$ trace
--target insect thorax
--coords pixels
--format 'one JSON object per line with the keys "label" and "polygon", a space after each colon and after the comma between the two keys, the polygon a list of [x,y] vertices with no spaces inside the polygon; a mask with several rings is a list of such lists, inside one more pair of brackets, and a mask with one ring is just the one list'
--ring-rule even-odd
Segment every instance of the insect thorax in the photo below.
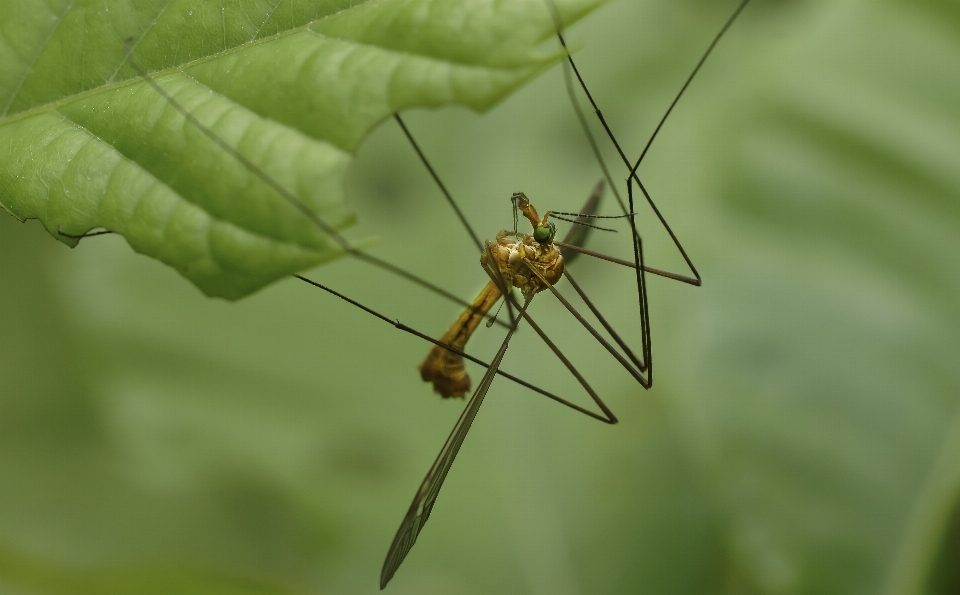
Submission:
{"label": "insect thorax", "polygon": [[558,282],[564,272],[564,262],[560,251],[552,241],[542,244],[536,241],[532,234],[519,234],[518,238],[512,231],[500,231],[495,241],[486,241],[487,250],[481,255],[481,262],[489,274],[493,275],[490,269],[490,255],[492,254],[505,283],[520,290],[526,300],[546,288],[544,280],[552,285]]}

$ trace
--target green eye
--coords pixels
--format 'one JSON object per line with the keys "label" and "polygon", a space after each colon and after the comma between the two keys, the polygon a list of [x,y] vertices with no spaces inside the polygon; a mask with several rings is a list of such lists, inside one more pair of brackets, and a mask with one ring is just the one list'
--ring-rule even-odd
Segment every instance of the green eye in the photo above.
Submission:
{"label": "green eye", "polygon": [[555,228],[552,223],[548,223],[548,226],[538,226],[535,230],[533,236],[536,241],[542,244],[550,242],[553,238],[555,234]]}

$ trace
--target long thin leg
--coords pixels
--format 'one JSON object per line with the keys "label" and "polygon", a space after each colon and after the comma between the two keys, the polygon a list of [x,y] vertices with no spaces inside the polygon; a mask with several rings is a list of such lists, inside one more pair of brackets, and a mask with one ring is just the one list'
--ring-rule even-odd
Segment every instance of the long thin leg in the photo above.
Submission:
{"label": "long thin leg", "polygon": [[[631,268],[636,269],[637,265],[634,262],[621,259],[586,249],[582,247],[562,242],[555,241],[554,244],[564,249],[573,251]],[[684,280],[683,276],[647,266],[642,267],[645,272],[664,277],[676,280]],[[565,256],[565,260],[569,263],[569,258]]]}
{"label": "long thin leg", "polygon": [[[584,117],[575,94],[570,76],[571,67],[594,109],[595,113],[626,166],[630,168],[630,163],[586,86],[568,50],[562,34],[558,32],[558,37],[567,55],[567,61],[564,65],[564,72],[568,94],[585,134],[594,150],[594,154],[606,176],[610,176],[606,165],[600,153],[592,132]],[[643,186],[634,170],[631,170],[631,176],[641,185],[651,207],[679,250],[693,274],[694,278],[674,273],[669,277],[685,283],[697,286],[702,284],[701,277],[676,236]],[[625,215],[629,212],[614,185],[614,193],[621,210]]]}
{"label": "long thin leg", "polygon": [[717,34],[701,57],[697,64],[684,83],[680,90],[676,95],[667,110],[662,117],[654,131],[648,140],[640,156],[631,169],[631,177],[633,177],[640,164],[643,160],[662,127],[685,92],[720,40],[736,20],[750,0],[742,0],[742,1]]}
{"label": "long thin leg", "polygon": [[[638,185],[658,219],[666,230],[694,276],[693,278],[672,273],[669,277],[686,283],[698,286],[702,284],[702,279],[679,240],[659,210],[637,174],[638,168],[660,130],[678,102],[717,44],[746,6],[749,0],[743,0],[715,37],[696,65],[648,140],[640,157],[634,165],[631,164],[602,114],[600,109],[586,85],[568,49],[562,34],[562,24],[552,0],[545,0],[555,21],[558,38],[564,51],[567,62],[575,74],[598,119],[623,162],[630,170],[629,178],[633,179]],[[596,147],[596,143],[583,115],[569,79],[569,71],[564,69],[567,80],[568,94],[586,135],[590,141],[602,169],[608,175],[606,166]],[[623,204],[616,192],[618,201],[623,209]]]}
{"label": "long thin leg", "polygon": [[[632,184],[635,181],[652,209],[684,259],[694,277],[667,272],[664,276],[697,286],[702,284],[701,277],[679,240],[659,210],[637,174],[637,169],[669,115],[719,41],[742,11],[750,0],[743,0],[715,37],[661,119],[636,163],[632,166],[589,91],[569,51],[562,33],[562,22],[552,0],[545,0],[555,24],[557,36],[565,54],[567,64],[576,76],[600,123],[619,154],[622,161],[631,170],[628,179],[628,208],[624,206],[614,186],[614,190],[622,211],[629,219],[631,229],[640,313],[643,361],[646,365],[646,379],[640,383],[646,387],[652,386],[652,347],[645,274],[647,270],[643,259],[642,241],[636,226]],[[609,177],[609,173],[574,93],[570,73],[565,64],[564,72],[567,90],[573,107],[605,176]],[[571,310],[583,324],[582,317]],[[652,270],[658,275],[664,272],[657,270]],[[628,367],[632,374],[636,372]],[[603,345],[609,350],[609,345]]]}
{"label": "long thin leg", "polygon": [[[645,347],[643,362],[638,360],[620,338],[613,332],[611,326],[590,303],[592,310],[600,319],[604,327],[614,335],[616,340],[625,350],[633,361],[636,367],[632,365],[588,322],[584,318],[568,300],[534,267],[524,261],[530,271],[537,276],[540,280],[562,304],[593,337],[645,388],[651,387],[649,356]],[[645,371],[647,376],[643,377]],[[643,341],[646,347],[647,342]]]}
{"label": "long thin leg", "polygon": [[[436,294],[462,306],[467,308],[471,307],[471,302],[467,301],[428,281],[393,264],[363,252],[355,251],[350,255],[360,260],[366,262],[386,271],[413,282],[431,291]],[[510,325],[500,322],[489,314],[485,316],[493,322],[505,327]]]}
{"label": "long thin leg", "polygon": [[629,359],[636,365],[639,370],[644,371],[647,367],[645,363],[636,357],[633,352],[625,342],[609,323],[575,280],[567,267],[564,272],[564,275],[576,292]]}
{"label": "long thin leg", "polygon": [[394,117],[417,154],[446,199],[477,248],[481,253],[483,250],[483,244],[463,213],[458,205],[429,162],[398,113],[394,113]]}
{"label": "long thin leg", "polygon": [[628,202],[630,209],[629,223],[631,227],[635,261],[637,265],[635,271],[638,290],[639,305],[641,312],[641,333],[643,357],[647,365],[647,388],[653,385],[652,345],[648,302],[645,273],[645,266],[643,253],[642,240],[637,230],[635,220],[635,211],[631,178],[628,178]]}
{"label": "long thin leg", "polygon": [[525,310],[521,315],[556,356],[565,366],[577,380],[586,391],[594,402],[603,411],[604,417],[583,408],[572,404],[564,400],[563,403],[589,416],[612,425],[618,423],[618,419],[590,385],[582,375],[570,361],[532,318]]}
{"label": "long thin leg", "polygon": [[[442,342],[397,320],[393,320],[379,312],[318,282],[296,274],[295,277],[348,303],[364,311],[398,329],[435,345],[443,348],[485,368],[490,368],[491,364]],[[611,423],[608,418],[586,409],[516,376],[502,370],[497,370],[497,374],[517,384],[597,420]],[[545,341],[552,346],[549,339],[544,336]],[[532,323],[532,319],[527,320]]]}

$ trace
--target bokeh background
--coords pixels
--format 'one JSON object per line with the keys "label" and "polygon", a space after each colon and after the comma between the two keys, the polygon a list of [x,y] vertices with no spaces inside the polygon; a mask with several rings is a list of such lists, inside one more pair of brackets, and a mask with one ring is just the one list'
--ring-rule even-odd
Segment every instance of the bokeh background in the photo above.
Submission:
{"label": "bokeh background", "polygon": [[[532,310],[617,412],[621,424],[608,427],[502,382],[494,384],[417,545],[388,588],[395,594],[502,593],[955,593],[960,587],[960,272],[960,6],[938,0],[755,0],[729,33],[668,122],[640,172],[705,278],[703,288],[650,279],[656,383],[645,392],[593,345],[545,295]],[[382,559],[411,498],[462,407],[432,395],[415,372],[426,345],[294,279],[278,283],[237,304],[207,299],[172,270],[132,253],[120,237],[93,237],[72,251],[51,239],[37,223],[0,217],[0,593],[285,593],[376,593]],[[540,209],[575,210],[600,176],[554,68],[485,116],[454,108],[404,114],[440,174],[485,237],[511,224],[508,196],[523,189]],[[635,155],[735,2],[618,0],[569,30],[583,74],[629,155]],[[387,121],[364,142],[350,176],[350,197],[360,219],[352,237],[377,239],[374,252],[470,298],[484,283],[474,250],[393,121]],[[414,327],[438,336],[457,313],[455,306],[361,263],[346,259],[309,274]],[[624,332],[636,338],[638,326],[630,276],[615,266],[579,261],[578,277]],[[532,333],[520,330],[503,367],[587,401]],[[647,211],[642,211],[648,262],[682,272],[683,262]],[[482,329],[471,348],[491,356],[501,332]],[[624,235],[603,234],[591,246],[625,254]]]}

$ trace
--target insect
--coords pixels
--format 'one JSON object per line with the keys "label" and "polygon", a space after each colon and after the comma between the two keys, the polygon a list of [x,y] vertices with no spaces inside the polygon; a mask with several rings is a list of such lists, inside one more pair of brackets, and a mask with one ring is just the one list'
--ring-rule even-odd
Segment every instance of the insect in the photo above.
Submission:
{"label": "insect", "polygon": [[[546,340],[546,336],[533,321],[527,309],[535,294],[544,291],[554,293],[553,283],[560,280],[559,274],[554,278],[537,269],[538,265],[548,266],[552,261],[543,261],[540,254],[518,258],[521,265],[531,272],[519,286],[509,277],[518,273],[502,266],[494,246],[482,250],[486,260],[486,270],[495,291],[504,297],[507,322],[500,321],[507,329],[507,334],[494,358],[486,363],[487,371],[477,384],[465,409],[417,493],[387,555],[381,575],[381,587],[385,587],[409,551],[429,516],[443,481],[496,375],[506,376],[499,368],[513,335],[522,321]],[[607,259],[633,269],[641,326],[640,355],[635,355],[598,313],[602,325],[611,335],[619,350],[597,332],[592,333],[645,388],[652,385],[652,353],[647,302],[646,272],[696,285],[700,285],[700,276],[643,186],[637,168],[676,102],[676,98],[638,159],[632,161],[617,147],[629,173],[625,200],[618,192],[618,185],[613,183],[611,174],[607,173],[608,185],[620,199],[622,215],[628,223],[633,249],[632,260]],[[668,231],[692,271],[692,277],[663,271],[645,265],[642,242],[634,221],[634,193],[648,201],[660,221]],[[541,232],[550,228],[549,216],[540,217],[534,214],[525,218],[534,226],[533,234],[526,234],[511,244],[508,236],[498,237],[494,244],[505,247],[508,265],[512,254],[526,251],[522,246],[547,246],[542,249],[551,254],[556,245],[553,231]],[[415,276],[386,261],[374,258],[346,244],[342,247],[350,255],[412,280],[469,308],[474,304],[466,303],[437,285]],[[435,339],[393,320],[315,281],[308,281],[403,330],[430,341],[441,356],[451,353],[446,341]],[[577,378],[603,413],[597,414],[554,395],[547,394],[552,398],[606,423],[616,423],[616,418],[582,378]],[[232,154],[282,196],[287,197],[288,192],[225,143],[222,148]],[[305,207],[302,213],[332,237],[339,235]],[[571,57],[569,61],[568,82],[572,87],[576,78],[586,93],[587,89]],[[516,197],[516,207],[526,213],[536,213],[530,202],[522,195]],[[604,129],[613,140],[613,135],[588,91],[587,96]],[[579,376],[574,367],[548,339],[548,345],[575,376]],[[512,296],[510,287],[516,287],[525,294],[523,302]],[[202,131],[206,129],[184,109],[184,116]],[[698,70],[699,64],[678,94],[678,100]],[[729,23],[721,31],[704,56],[704,61]],[[593,258],[598,255],[583,247],[580,252]],[[461,384],[449,394],[466,393]],[[536,237],[538,233],[548,235],[543,243]],[[575,244],[566,242],[564,248],[576,250]],[[562,22],[556,26],[562,41]],[[172,105],[177,105],[174,98],[164,95]],[[572,277],[565,271],[572,286],[577,287]],[[734,19],[746,3],[743,2],[734,15]],[[142,72],[144,79],[152,81],[147,73]],[[585,118],[575,103],[580,119]],[[166,93],[158,85],[158,93]],[[470,357],[463,353],[456,353],[461,357]],[[538,286],[530,290],[529,283]],[[294,197],[292,204],[299,205]]]}
{"label": "insect", "polygon": [[[699,286],[702,278],[640,180],[637,171],[663,124],[719,40],[746,5],[743,1],[715,38],[665,113],[636,162],[631,165],[603,117],[566,46],[558,16],[554,9],[558,38],[565,51],[566,62],[564,72],[571,101],[601,167],[615,194],[624,217],[629,221],[633,247],[633,262],[601,255],[573,244],[554,242],[556,230],[546,214],[541,220],[524,193],[513,194],[514,205],[532,225],[533,233],[520,235],[501,232],[495,241],[487,242],[481,262],[492,281],[442,338],[420,366],[423,379],[431,382],[442,397],[462,396],[468,388],[460,353],[472,329],[498,296],[502,296],[510,311],[511,325],[500,347],[418,490],[391,545],[382,569],[380,585],[384,589],[415,543],[420,532],[429,517],[443,482],[490,387],[521,318],[531,326],[564,364],[603,412],[601,416],[552,395],[555,400],[612,425],[618,420],[572,364],[556,347],[526,311],[537,292],[549,290],[615,359],[646,389],[653,383],[649,317],[645,274],[650,273]],[[597,309],[565,268],[556,243],[571,250],[631,267],[635,271],[641,328],[642,355],[638,358]],[[634,182],[638,187],[695,276],[691,277],[647,267],[644,262],[642,242],[635,223]],[[575,75],[601,124],[629,170],[627,181],[628,201],[625,205],[614,184],[575,97],[571,75]],[[553,286],[564,276],[622,350],[622,354],[601,336]],[[519,289],[524,298],[522,304],[515,302],[511,292],[512,287]],[[513,307],[517,308],[519,315],[514,317]]]}

